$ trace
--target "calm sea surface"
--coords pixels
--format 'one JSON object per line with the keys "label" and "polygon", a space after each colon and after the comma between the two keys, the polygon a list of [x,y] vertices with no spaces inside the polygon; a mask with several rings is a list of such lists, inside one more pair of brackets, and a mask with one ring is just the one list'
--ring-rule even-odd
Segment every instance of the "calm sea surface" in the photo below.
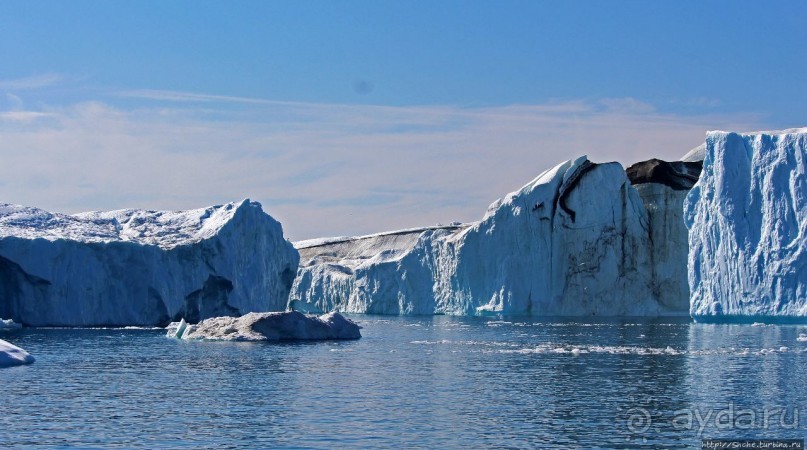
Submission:
{"label": "calm sea surface", "polygon": [[206,342],[185,342],[166,338],[162,330],[98,329],[29,329],[0,332],[0,337],[28,350],[38,359],[33,365],[0,370],[0,447],[268,448],[273,447],[343,448],[348,447],[466,448],[487,447],[549,448],[699,448],[701,437],[803,438],[807,432],[807,326],[710,325],[683,323],[559,323],[510,318],[401,317],[353,316],[365,328],[359,341],[286,344]]}

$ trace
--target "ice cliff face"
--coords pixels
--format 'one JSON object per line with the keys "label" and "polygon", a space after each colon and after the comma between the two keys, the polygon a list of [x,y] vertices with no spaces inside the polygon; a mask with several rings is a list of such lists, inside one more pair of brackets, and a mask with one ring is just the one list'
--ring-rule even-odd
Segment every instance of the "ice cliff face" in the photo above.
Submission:
{"label": "ice cliff face", "polygon": [[691,315],[698,320],[720,320],[755,317],[790,318],[807,316],[807,129],[745,134],[714,132],[707,134],[703,174],[686,199],[685,215],[689,232],[689,281],[691,289]]}
{"label": "ice cliff face", "polygon": [[689,307],[689,289],[687,269],[688,241],[688,233],[683,216],[683,205],[688,192],[697,181],[701,172],[702,163],[698,161],[690,162],[668,162],[652,159],[631,165],[626,171],[628,177],[637,190],[643,202],[648,215],[648,238],[650,249],[650,262],[652,295],[664,306],[679,311],[687,311]]}
{"label": "ice cliff face", "polygon": [[435,308],[434,295],[434,284],[437,273],[432,254],[432,242],[467,227],[463,225],[404,230],[355,238],[322,239],[295,243],[301,258],[301,266],[290,295],[290,306],[294,309],[309,312],[341,311],[378,314],[433,314],[440,311]]}
{"label": "ice cliff face", "polygon": [[[688,310],[685,265],[686,246],[676,252],[672,247],[685,231],[682,221],[676,229],[665,221],[681,219],[672,210],[683,201],[682,196],[671,192],[684,187],[647,187],[644,201],[618,163],[594,164],[583,157],[548,170],[526,186],[491,205],[484,218],[475,224],[407,231],[349,239],[298,243],[302,263],[289,298],[292,308],[307,311],[339,311],[393,314],[481,314],[492,312],[554,316],[577,316],[686,315]],[[667,173],[667,182],[681,183],[689,168]],[[661,183],[648,171],[647,186]],[[659,282],[674,277],[673,288]],[[658,205],[649,216],[645,204]],[[671,229],[675,236],[671,243],[666,236]],[[672,267],[652,264],[658,259]],[[650,229],[655,229],[655,242]]]}
{"label": "ice cliff face", "polygon": [[281,225],[262,211],[260,204],[246,200],[238,203],[180,212],[128,210],[67,215],[50,213],[34,208],[0,204],[0,316],[32,326],[156,325],[181,317],[193,322],[212,316],[237,315],[253,311],[275,311],[284,309],[298,263],[298,253],[283,237]]}

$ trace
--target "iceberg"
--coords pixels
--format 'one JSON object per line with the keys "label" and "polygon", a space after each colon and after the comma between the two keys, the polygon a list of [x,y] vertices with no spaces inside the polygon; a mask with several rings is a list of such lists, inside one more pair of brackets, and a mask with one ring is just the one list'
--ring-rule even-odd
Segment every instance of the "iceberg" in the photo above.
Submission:
{"label": "iceberg", "polygon": [[22,328],[22,325],[15,322],[11,319],[0,319],[0,330],[7,329],[17,329]]}
{"label": "iceberg", "polygon": [[206,319],[195,325],[187,325],[183,328],[182,323],[169,327],[167,336],[188,340],[263,341],[306,340],[349,340],[361,338],[359,325],[337,313],[332,313],[317,317],[308,316],[300,312],[290,311],[286,312],[250,313],[240,317],[218,317]]}
{"label": "iceberg", "polygon": [[692,149],[683,156],[679,161],[690,162],[703,162],[705,155],[705,150],[707,144],[703,143],[698,146]]}
{"label": "iceberg", "polygon": [[667,162],[656,159],[637,163],[626,169],[627,176],[638,192],[648,214],[648,238],[651,251],[651,259],[649,268],[652,272],[651,290],[661,304],[680,311],[689,311],[689,289],[687,268],[688,248],[688,234],[683,215],[684,202],[689,191],[697,181],[702,169],[702,162],[696,160],[689,162]]}
{"label": "iceberg", "polygon": [[807,128],[772,132],[741,134],[717,131],[708,133],[704,148],[703,174],[688,195],[685,204],[685,218],[689,233],[688,273],[691,292],[691,315],[699,321],[768,319],[775,320],[792,320],[807,317],[807,200]]}
{"label": "iceberg", "polygon": [[15,346],[8,342],[0,339],[0,368],[9,367],[20,365],[32,364],[35,360],[34,357],[24,350]]}
{"label": "iceberg", "polygon": [[182,319],[178,322],[171,322],[166,328],[167,332],[166,335],[167,337],[181,339],[187,329],[188,325],[184,319]]}
{"label": "iceberg", "polygon": [[648,164],[635,181],[650,186],[640,191],[635,188],[619,163],[594,164],[584,156],[549,169],[525,186],[492,204],[480,222],[398,231],[360,237],[324,239],[295,243],[302,260],[289,299],[290,309],[319,313],[329,311],[386,314],[437,314],[474,315],[496,313],[553,316],[684,316],[688,314],[688,287],[686,275],[686,231],[681,214],[684,194],[697,178],[698,163]]}
{"label": "iceberg", "polygon": [[235,203],[179,212],[126,210],[65,215],[17,205],[0,204],[0,316],[28,326],[162,326],[181,317],[194,322],[210,317],[245,314],[249,312],[284,310],[300,257],[290,242],[284,239],[281,224],[265,213],[259,203],[245,200]]}

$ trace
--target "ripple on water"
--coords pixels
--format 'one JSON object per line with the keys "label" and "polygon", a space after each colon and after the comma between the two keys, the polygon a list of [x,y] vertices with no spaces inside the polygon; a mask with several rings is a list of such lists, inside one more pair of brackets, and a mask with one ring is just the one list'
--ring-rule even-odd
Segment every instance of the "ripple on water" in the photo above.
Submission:
{"label": "ripple on water", "polygon": [[[715,411],[730,405],[757,410],[768,407],[807,408],[806,328],[793,326],[723,326],[680,323],[574,323],[533,321],[522,318],[386,317],[358,316],[364,338],[352,342],[280,343],[184,342],[165,338],[162,329],[9,330],[1,335],[37,357],[35,365],[0,371],[4,395],[0,407],[0,447],[214,447],[462,447],[621,448],[641,445],[650,448],[678,448],[697,445],[700,441],[696,431],[675,429],[668,420],[679,410]],[[741,435],[757,437],[794,437],[792,429],[746,429]],[[627,421],[638,408],[651,414],[652,422],[638,434]],[[703,432],[709,436],[737,436],[710,426]]]}

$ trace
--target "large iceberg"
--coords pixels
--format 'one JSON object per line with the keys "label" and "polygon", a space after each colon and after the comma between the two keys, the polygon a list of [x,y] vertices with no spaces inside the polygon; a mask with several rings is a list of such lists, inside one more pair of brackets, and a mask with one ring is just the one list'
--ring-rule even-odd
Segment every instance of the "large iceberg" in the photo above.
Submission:
{"label": "large iceberg", "polygon": [[167,335],[171,337],[188,340],[264,341],[305,340],[348,340],[361,338],[359,325],[337,313],[330,313],[317,318],[295,311],[285,312],[250,313],[240,317],[218,317],[206,319],[195,325],[188,325],[183,321],[169,325]]}
{"label": "large iceberg", "polygon": [[685,216],[689,230],[689,280],[691,291],[691,314],[697,320],[749,320],[753,318],[793,319],[807,317],[807,128],[777,132],[765,132],[746,134],[711,132],[707,135],[704,151],[703,173],[686,200]]}
{"label": "large iceberg", "polygon": [[660,185],[647,188],[644,197],[631,183],[619,163],[594,164],[584,157],[551,168],[519,190],[492,204],[481,221],[471,224],[402,231],[361,237],[297,242],[302,261],[289,299],[291,308],[311,312],[337,311],[389,314],[441,314],[472,315],[490,313],[525,314],[552,316],[679,316],[688,314],[688,287],[686,281],[686,233],[680,213],[685,186],[669,184],[693,183],[688,165],[668,172],[666,178],[649,173],[639,183]]}
{"label": "large iceberg", "polygon": [[4,340],[0,340],[0,368],[9,367],[20,365],[30,364],[35,361],[34,357],[24,350]]}
{"label": "large iceberg", "polygon": [[299,254],[283,236],[281,224],[262,211],[260,203],[245,201],[181,212],[126,210],[69,215],[50,213],[39,209],[0,203],[0,316],[30,326],[151,325],[164,325],[172,320],[182,318],[195,322],[208,317],[243,314],[248,312],[283,310],[297,269]]}

